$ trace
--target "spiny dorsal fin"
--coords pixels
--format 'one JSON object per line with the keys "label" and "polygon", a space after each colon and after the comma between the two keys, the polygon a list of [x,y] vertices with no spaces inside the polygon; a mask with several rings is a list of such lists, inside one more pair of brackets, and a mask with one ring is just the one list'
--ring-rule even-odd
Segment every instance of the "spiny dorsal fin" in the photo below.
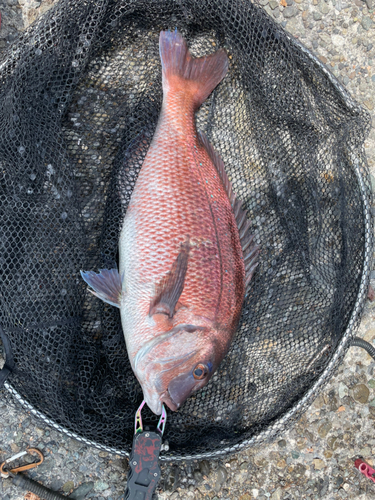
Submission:
{"label": "spiny dorsal fin", "polygon": [[180,251],[172,266],[171,271],[165,276],[157,287],[155,297],[150,305],[149,316],[159,313],[167,314],[171,318],[173,317],[177,303],[183,290],[185,278],[187,270],[190,247],[190,238],[188,237],[187,241],[181,244]]}
{"label": "spiny dorsal fin", "polygon": [[259,247],[254,243],[254,236],[250,231],[251,223],[247,218],[247,212],[242,209],[242,203],[236,196],[233,191],[232,186],[225,169],[224,163],[220,156],[214,149],[208,140],[207,136],[203,132],[199,132],[199,137],[209,156],[212,162],[215,166],[220,176],[229,198],[236,221],[239,232],[240,240],[243,252],[243,256],[245,264],[245,290],[247,290],[252,277],[258,264]]}

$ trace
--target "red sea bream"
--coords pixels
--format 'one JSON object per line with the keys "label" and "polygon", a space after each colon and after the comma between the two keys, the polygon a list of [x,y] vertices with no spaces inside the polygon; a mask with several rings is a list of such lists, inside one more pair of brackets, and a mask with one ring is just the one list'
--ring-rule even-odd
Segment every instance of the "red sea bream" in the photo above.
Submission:
{"label": "red sea bream", "polygon": [[203,133],[196,132],[195,112],[226,74],[229,61],[224,49],[206,57],[196,58],[190,55],[186,42],[178,32],[160,32],[160,54],[162,66],[163,102],[158,124],[135,186],[124,220],[119,243],[119,270],[101,270],[99,274],[89,271],[81,274],[94,294],[103,300],[119,308],[129,357],[135,374],[142,387],[145,401],[154,413],[160,414],[163,402],[175,411],[193,393],[205,385],[227,353],[238,324],[246,289],[257,265],[258,249],[249,230],[250,223],[233,192],[222,161]]}

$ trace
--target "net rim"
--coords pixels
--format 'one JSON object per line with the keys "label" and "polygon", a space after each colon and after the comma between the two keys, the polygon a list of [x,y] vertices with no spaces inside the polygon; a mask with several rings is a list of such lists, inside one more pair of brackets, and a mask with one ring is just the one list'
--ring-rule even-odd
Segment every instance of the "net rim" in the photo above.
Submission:
{"label": "net rim", "polygon": [[[249,439],[245,439],[240,443],[211,452],[192,454],[186,455],[167,451],[163,444],[160,456],[160,462],[182,462],[194,460],[213,459],[236,453],[244,449],[255,445],[259,442],[270,441],[286,431],[289,426],[303,413],[330,379],[342,360],[350,346],[356,326],[357,321],[360,316],[367,293],[370,277],[373,247],[373,237],[371,209],[372,192],[366,187],[365,180],[366,172],[362,167],[362,173],[359,156],[352,156],[352,165],[360,187],[363,205],[363,217],[365,229],[365,240],[363,270],[356,300],[347,328],[330,361],[315,382],[296,404],[272,423],[264,430]],[[130,451],[109,447],[88,439],[62,426],[38,410],[21,396],[12,386],[10,382],[5,382],[4,387],[11,395],[26,411],[30,411],[33,415],[58,431],[89,446],[125,457],[130,457]],[[310,59],[329,80],[344,100],[346,106],[353,112],[365,112],[361,105],[355,102],[346,89],[322,62],[307,48],[298,40],[284,30],[287,40]]]}

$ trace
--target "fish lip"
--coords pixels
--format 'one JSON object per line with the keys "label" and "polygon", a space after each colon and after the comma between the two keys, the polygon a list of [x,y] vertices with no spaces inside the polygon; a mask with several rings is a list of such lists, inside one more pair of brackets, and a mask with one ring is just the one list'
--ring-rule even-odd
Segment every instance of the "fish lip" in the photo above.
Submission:
{"label": "fish lip", "polygon": [[153,402],[149,400],[145,397],[144,400],[145,398],[146,403],[151,410],[151,411],[157,415],[160,415],[162,412],[162,401],[158,400],[155,403],[157,404],[153,404]]}
{"label": "fish lip", "polygon": [[173,399],[169,393],[169,392],[168,388],[160,397],[160,400],[164,403],[173,411],[179,410],[180,404],[176,403]]}

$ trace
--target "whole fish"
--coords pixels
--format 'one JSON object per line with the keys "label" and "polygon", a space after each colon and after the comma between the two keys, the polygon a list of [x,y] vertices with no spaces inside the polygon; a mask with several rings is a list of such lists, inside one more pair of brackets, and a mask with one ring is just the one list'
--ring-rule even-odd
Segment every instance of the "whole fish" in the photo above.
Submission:
{"label": "whole fish", "polygon": [[119,269],[101,270],[99,274],[91,271],[81,273],[95,295],[120,309],[122,326],[132,367],[143,391],[145,401],[154,413],[160,414],[163,402],[176,411],[190,395],[207,384],[227,352],[238,324],[246,289],[257,265],[258,247],[254,244],[246,214],[233,192],[222,161],[203,133],[196,133],[195,112],[226,74],[228,66],[227,54],[222,49],[206,57],[194,58],[190,53],[186,43],[178,31],[160,33],[160,54],[162,66],[163,104],[157,127],[134,188],[121,231],[119,245]]}

